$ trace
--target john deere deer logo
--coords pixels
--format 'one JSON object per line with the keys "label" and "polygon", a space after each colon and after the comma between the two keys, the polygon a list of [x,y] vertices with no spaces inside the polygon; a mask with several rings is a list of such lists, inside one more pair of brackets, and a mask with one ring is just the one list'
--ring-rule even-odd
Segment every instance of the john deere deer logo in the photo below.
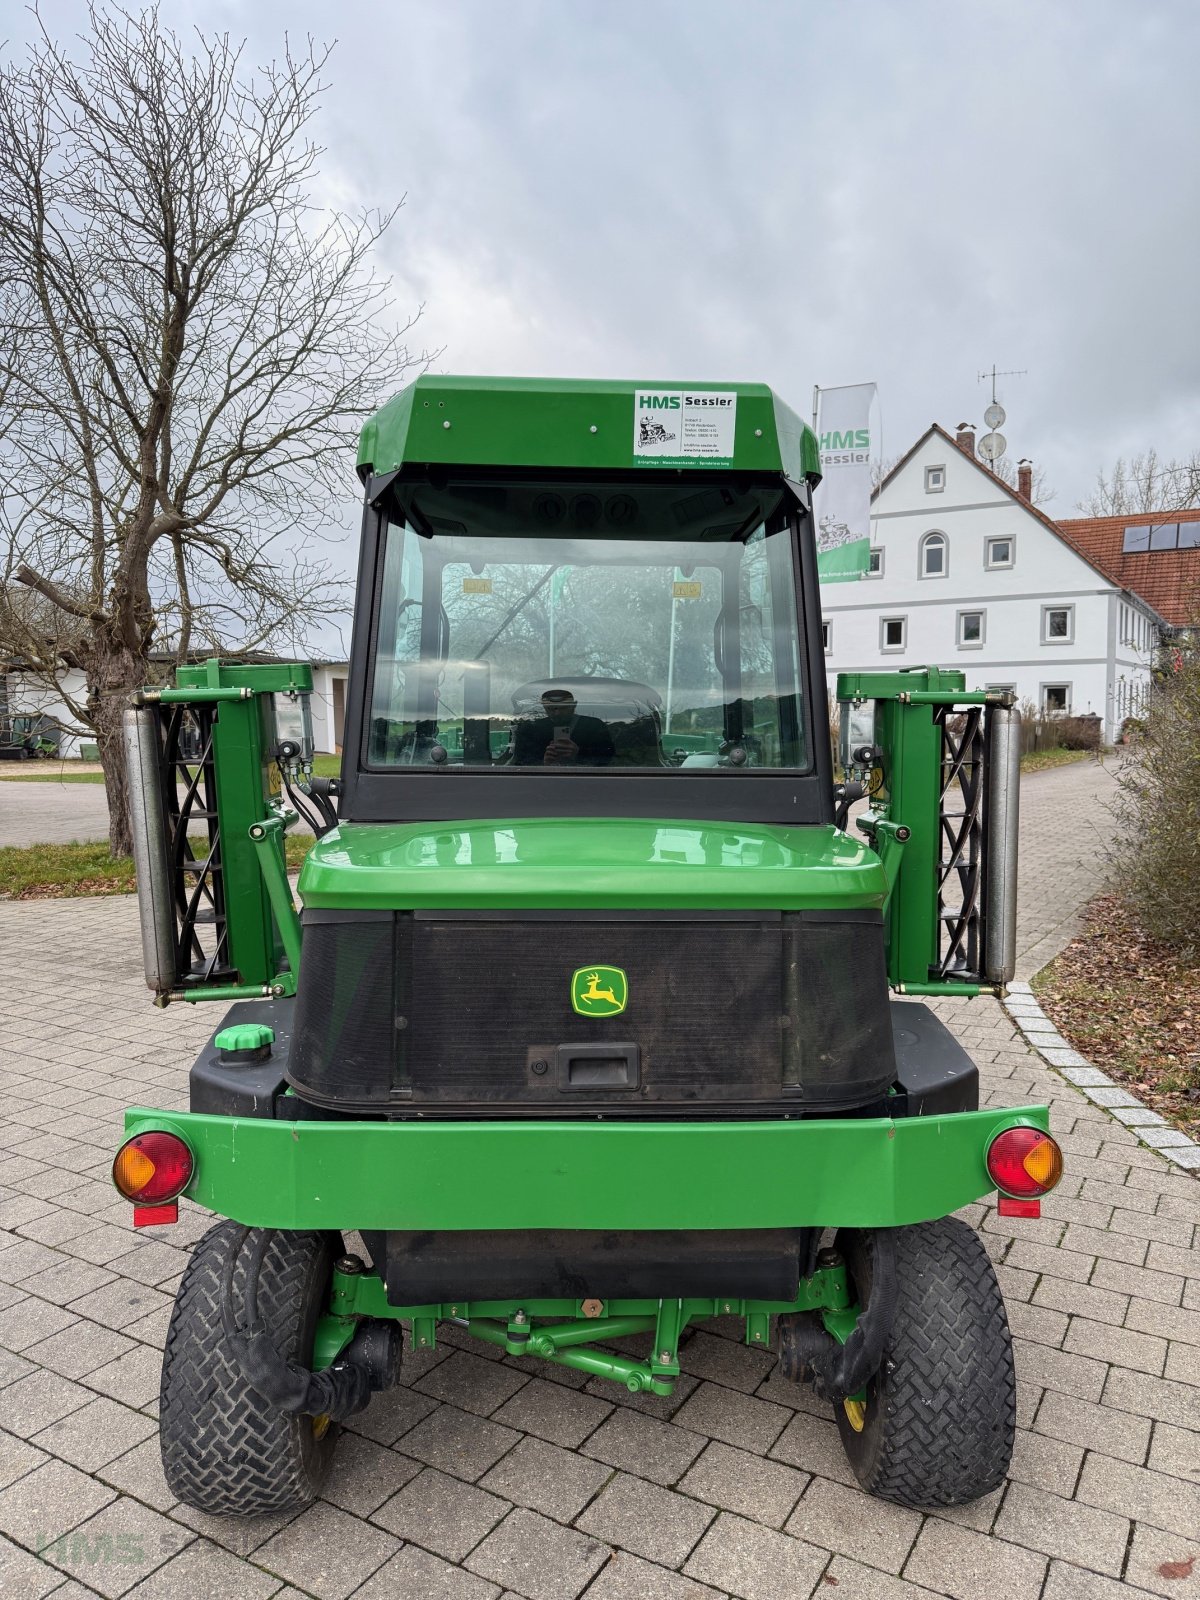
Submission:
{"label": "john deere deer logo", "polygon": [[572,1007],[577,1014],[597,1017],[615,1015],[625,1010],[628,997],[628,985],[625,972],[621,968],[610,966],[592,966],[578,969],[572,975],[570,991]]}

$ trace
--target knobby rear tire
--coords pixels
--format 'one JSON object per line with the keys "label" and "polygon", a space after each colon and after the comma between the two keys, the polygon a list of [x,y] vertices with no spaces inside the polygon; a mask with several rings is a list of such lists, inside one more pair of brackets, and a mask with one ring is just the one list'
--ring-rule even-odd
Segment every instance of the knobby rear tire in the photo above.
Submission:
{"label": "knobby rear tire", "polygon": [[[208,1513],[248,1515],[297,1508],[313,1501],[329,1468],[338,1426],[278,1412],[247,1384],[225,1340],[220,1304],[222,1280],[229,1254],[242,1229],[226,1220],[207,1232],[196,1246],[177,1293],[167,1335],[160,1392],[160,1440],[164,1473],[172,1494],[187,1504]],[[306,1366],[311,1362],[317,1320],[327,1304],[333,1266],[343,1246],[339,1235],[329,1233],[276,1231],[263,1259],[258,1286],[258,1311],[280,1354]],[[238,1316],[243,1315],[246,1266],[258,1234],[253,1230],[241,1247],[233,1280],[233,1305]]]}
{"label": "knobby rear tire", "polygon": [[[836,1420],[848,1458],[862,1487],[878,1497],[916,1509],[964,1504],[988,1494],[1004,1481],[1012,1454],[1015,1426],[1015,1377],[1010,1329],[994,1267],[975,1231],[959,1219],[945,1218],[895,1230],[898,1301],[896,1318],[879,1373],[867,1383],[864,1427],[856,1433],[843,1405],[835,1408]],[[870,1296],[870,1258],[863,1232],[842,1229],[836,1240],[861,1305]]]}

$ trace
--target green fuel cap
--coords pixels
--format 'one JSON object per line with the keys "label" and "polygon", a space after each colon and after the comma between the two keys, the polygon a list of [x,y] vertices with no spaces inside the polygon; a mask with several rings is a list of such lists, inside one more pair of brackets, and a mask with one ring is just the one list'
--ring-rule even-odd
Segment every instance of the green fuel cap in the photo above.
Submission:
{"label": "green fuel cap", "polygon": [[268,1025],[257,1023],[246,1023],[232,1026],[224,1029],[215,1036],[214,1045],[224,1055],[247,1055],[266,1056],[275,1038],[274,1030]]}

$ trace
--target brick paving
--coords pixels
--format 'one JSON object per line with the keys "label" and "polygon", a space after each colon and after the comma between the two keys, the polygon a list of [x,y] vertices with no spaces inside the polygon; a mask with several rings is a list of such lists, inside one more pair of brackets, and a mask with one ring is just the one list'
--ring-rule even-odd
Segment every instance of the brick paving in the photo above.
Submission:
{"label": "brick paving", "polygon": [[[686,1374],[671,1399],[647,1399],[545,1364],[516,1365],[448,1330],[435,1352],[409,1358],[402,1384],[344,1432],[324,1499],[300,1515],[216,1520],[173,1503],[160,1473],[155,1428],[160,1352],[172,1294],[205,1215],[187,1206],[176,1228],[138,1237],[106,1176],[126,1103],[183,1104],[187,1063],[212,1019],[203,1008],[153,1011],[141,984],[134,903],[118,899],[0,905],[6,1052],[0,1087],[0,1595],[114,1596],[424,1600],[798,1600],[830,1591],[853,1600],[899,1600],[932,1594],[963,1600],[1112,1600],[1142,1594],[1200,1597],[1200,1188],[1037,1061],[994,1001],[939,1006],[979,1063],[989,1104],[1049,1100],[1068,1173],[1036,1222],[999,1218],[991,1205],[967,1208],[999,1265],[1018,1351],[1019,1429],[1010,1482],[983,1502],[949,1513],[918,1514],[866,1498],[855,1487],[826,1407],[776,1376],[767,1353],[744,1348],[722,1322],[696,1330],[681,1352]],[[1022,977],[1069,938],[1077,908],[1102,879],[1108,773],[1090,764],[1034,775],[1023,785]]]}

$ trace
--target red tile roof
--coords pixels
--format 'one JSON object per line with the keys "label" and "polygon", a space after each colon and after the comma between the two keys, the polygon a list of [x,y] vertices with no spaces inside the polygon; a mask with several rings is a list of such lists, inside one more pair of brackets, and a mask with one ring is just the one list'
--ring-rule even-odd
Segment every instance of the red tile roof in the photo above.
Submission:
{"label": "red tile roof", "polygon": [[1121,516],[1059,520],[1056,526],[1064,539],[1115,583],[1139,596],[1172,624],[1182,627],[1200,619],[1200,549],[1123,553],[1124,530],[1127,526],[1200,521],[1200,508],[1190,510],[1135,513]]}

